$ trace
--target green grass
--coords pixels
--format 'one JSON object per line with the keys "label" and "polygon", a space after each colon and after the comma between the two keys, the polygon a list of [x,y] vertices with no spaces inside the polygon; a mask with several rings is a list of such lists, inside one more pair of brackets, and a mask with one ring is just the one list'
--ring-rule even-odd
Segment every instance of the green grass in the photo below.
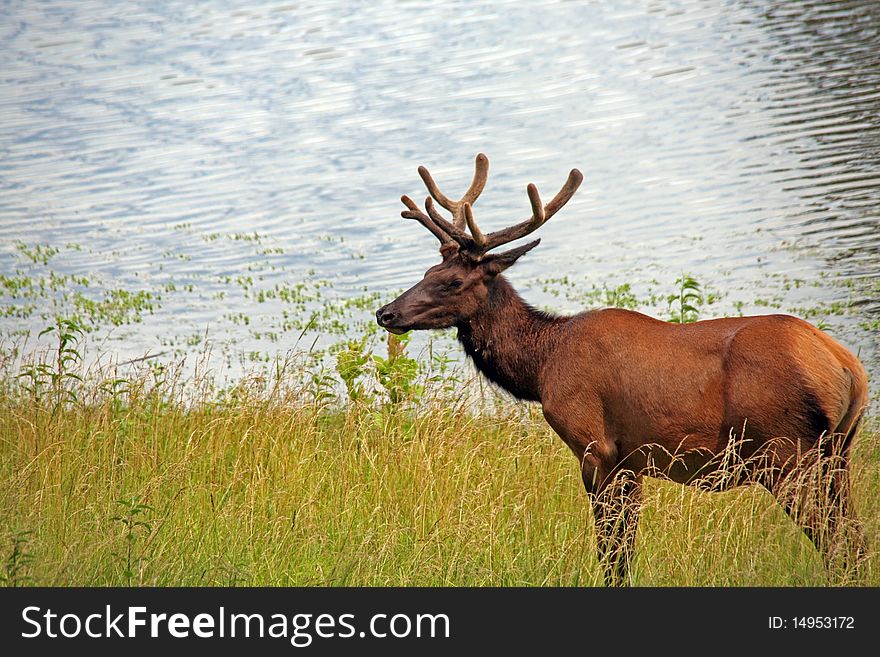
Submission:
{"label": "green grass", "polygon": [[[294,363],[268,365],[229,390],[216,390],[206,378],[181,379],[162,368],[144,365],[138,373],[121,376],[109,370],[76,377],[50,376],[28,391],[12,373],[0,378],[0,567],[7,584],[68,585],[602,585],[590,512],[575,460],[542,419],[538,408],[491,397],[475,405],[461,402],[461,386],[444,385],[445,377],[423,381],[416,399],[392,404],[380,390],[356,402],[316,384]],[[750,486],[723,493],[707,493],[651,479],[647,486],[632,575],[636,585],[791,586],[840,584],[826,573],[814,548],[765,491]],[[876,433],[864,429],[852,454],[855,502],[869,538],[869,559],[853,584],[880,585],[880,570],[873,562],[880,533],[880,442]]]}

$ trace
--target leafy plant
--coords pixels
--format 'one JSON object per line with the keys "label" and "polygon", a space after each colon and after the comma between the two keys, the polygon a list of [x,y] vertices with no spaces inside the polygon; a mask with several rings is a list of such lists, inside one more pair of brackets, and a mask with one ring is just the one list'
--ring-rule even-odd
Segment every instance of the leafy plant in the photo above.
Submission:
{"label": "leafy plant", "polygon": [[116,503],[124,509],[119,515],[111,516],[111,520],[119,522],[124,529],[125,553],[115,552],[111,553],[114,557],[124,559],[124,570],[123,575],[126,580],[126,585],[131,586],[135,566],[143,561],[143,549],[139,554],[135,554],[136,544],[140,535],[151,533],[153,528],[152,522],[145,517],[154,510],[151,506],[138,502],[135,497],[128,500],[117,500]]}
{"label": "leafy plant", "polygon": [[699,318],[699,308],[704,304],[704,299],[699,282],[693,277],[688,274],[683,274],[674,282],[678,288],[677,292],[668,296],[667,300],[671,313],[670,322],[683,324],[696,322]]}
{"label": "leafy plant", "polygon": [[77,346],[84,333],[84,328],[74,320],[58,317],[55,324],[45,328],[39,333],[39,337],[52,333],[56,333],[57,345],[52,351],[54,363],[42,360],[23,367],[17,378],[26,380],[23,387],[37,400],[41,399],[45,388],[49,388],[55,400],[55,407],[66,401],[77,401],[77,392],[66,385],[69,380],[82,381],[82,377],[71,369],[81,364],[82,356]]}
{"label": "leafy plant", "polygon": [[377,355],[373,356],[374,365],[378,381],[387,393],[391,404],[398,405],[408,401],[413,401],[419,398],[423,390],[416,382],[419,371],[418,361],[406,355],[405,350],[411,338],[411,332],[399,336],[389,333],[387,340],[387,359]]}
{"label": "leafy plant", "polygon": [[336,397],[335,387],[338,383],[333,376],[327,373],[323,367],[317,371],[311,372],[307,388],[315,404],[320,405]]}
{"label": "leafy plant", "polygon": [[343,349],[336,354],[336,370],[345,385],[350,400],[354,402],[362,401],[367,402],[372,401],[372,395],[364,385],[362,379],[368,372],[368,366],[371,361],[371,354],[366,348],[367,337],[365,336],[359,340],[351,340],[346,343]]}

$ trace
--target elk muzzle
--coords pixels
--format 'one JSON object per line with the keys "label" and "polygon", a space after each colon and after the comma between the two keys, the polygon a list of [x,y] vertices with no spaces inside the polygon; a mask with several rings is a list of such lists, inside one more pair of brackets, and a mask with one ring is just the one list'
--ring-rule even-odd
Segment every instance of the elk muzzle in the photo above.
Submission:
{"label": "elk muzzle", "polygon": [[399,321],[401,315],[391,307],[394,305],[393,302],[380,307],[376,312],[376,317],[378,325],[392,333],[399,335],[406,332],[406,329],[395,327],[395,322]]}

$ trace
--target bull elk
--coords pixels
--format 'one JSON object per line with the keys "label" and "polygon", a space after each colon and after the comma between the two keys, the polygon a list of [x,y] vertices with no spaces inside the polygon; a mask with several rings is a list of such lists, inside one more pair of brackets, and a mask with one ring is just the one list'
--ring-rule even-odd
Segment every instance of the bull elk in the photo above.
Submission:
{"label": "bull elk", "polygon": [[[833,339],[801,319],[781,314],[704,320],[688,324],[667,323],[634,311],[609,308],[564,317],[537,311],[523,300],[501,273],[539,244],[539,239],[498,253],[491,250],[535,232],[567,203],[582,182],[582,173],[573,169],[559,193],[545,206],[534,184],[527,185],[532,216],[508,228],[484,234],[476,223],[472,209],[489,175],[487,156],[477,155],[473,182],[457,202],[444,195],[426,168],[417,170],[430,194],[425,201],[425,211],[405,195],[403,217],[418,221],[439,240],[442,262],[428,269],[421,281],[376,312],[378,324],[390,332],[455,327],[464,350],[482,374],[517,398],[541,403],[545,419],[576,456],[593,509],[599,558],[608,585],[627,584],[639,517],[642,477],[648,475],[719,490],[742,484],[764,485],[812,540],[828,565],[863,554],[864,536],[849,503],[849,450],[868,400],[867,376],[859,360]],[[451,213],[451,221],[438,212],[434,201]]]}

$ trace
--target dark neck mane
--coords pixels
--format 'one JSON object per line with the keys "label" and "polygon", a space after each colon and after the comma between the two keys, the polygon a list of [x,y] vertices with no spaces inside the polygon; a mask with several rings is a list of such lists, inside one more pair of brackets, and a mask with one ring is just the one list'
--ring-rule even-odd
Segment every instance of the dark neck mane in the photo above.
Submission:
{"label": "dark neck mane", "polygon": [[483,374],[517,398],[533,401],[541,401],[539,374],[555,343],[555,333],[553,329],[569,318],[555,316],[539,311],[528,305],[502,276],[498,276],[490,286],[488,298],[478,313],[469,320],[458,325],[458,338],[468,355]]}

